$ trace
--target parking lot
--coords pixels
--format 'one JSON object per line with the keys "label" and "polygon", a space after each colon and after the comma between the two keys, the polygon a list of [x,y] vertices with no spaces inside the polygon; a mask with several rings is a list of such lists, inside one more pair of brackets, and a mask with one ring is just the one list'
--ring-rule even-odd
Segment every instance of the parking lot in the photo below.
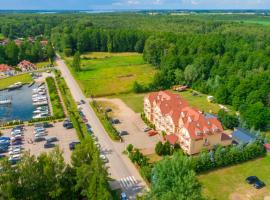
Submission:
{"label": "parking lot", "polygon": [[103,98],[97,100],[108,107],[112,108],[112,112],[109,114],[115,119],[119,119],[120,123],[115,125],[116,129],[120,132],[121,131],[125,131],[129,134],[122,136],[122,137],[126,145],[128,144],[132,144],[137,148],[138,148],[145,154],[151,154],[155,152],[155,149],[154,151],[156,145],[161,139],[158,135],[151,137],[149,137],[147,133],[143,131],[146,126],[142,119],[141,120],[140,114],[136,113],[131,109],[122,101],[119,99],[109,99]]}
{"label": "parking lot", "polygon": [[[71,156],[71,152],[69,148],[69,143],[76,141],[79,141],[77,137],[75,129],[67,129],[63,127],[63,122],[53,123],[53,127],[47,128],[46,127],[45,138],[48,138],[55,137],[59,140],[55,142],[52,142],[56,145],[58,145],[63,152],[63,156],[66,162],[70,163]],[[23,151],[30,151],[31,156],[32,155],[36,155],[36,156],[42,153],[43,152],[48,152],[52,150],[54,148],[44,148],[44,143],[45,145],[46,141],[35,142],[34,139],[35,136],[34,131],[35,127],[33,126],[27,126],[25,127],[23,133],[24,131],[22,142]],[[11,129],[7,129],[0,132],[2,132],[4,137],[11,137]],[[9,153],[5,153],[7,157]]]}

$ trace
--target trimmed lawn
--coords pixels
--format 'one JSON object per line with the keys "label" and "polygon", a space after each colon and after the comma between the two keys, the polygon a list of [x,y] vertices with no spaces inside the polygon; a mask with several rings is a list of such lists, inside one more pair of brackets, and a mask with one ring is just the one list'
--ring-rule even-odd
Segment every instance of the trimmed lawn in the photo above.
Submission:
{"label": "trimmed lawn", "polygon": [[[232,199],[233,200],[263,200],[265,196],[270,196],[270,156],[268,156],[234,166],[212,171],[198,176],[199,181],[203,184],[203,193],[211,199],[224,200]],[[248,176],[251,176],[254,175],[261,179],[266,185],[263,189],[257,190],[253,186],[246,183],[245,180]]]}
{"label": "trimmed lawn", "polygon": [[50,62],[48,61],[42,61],[44,62],[39,62],[34,64],[36,65],[38,69],[43,68],[46,66],[50,65]]}
{"label": "trimmed lawn", "polygon": [[2,89],[6,88],[11,85],[17,82],[27,83],[31,83],[32,81],[32,77],[28,74],[21,74],[23,75],[19,75],[6,78],[0,79],[0,89]]}
{"label": "trimmed lawn", "polygon": [[133,83],[137,81],[142,84],[147,84],[151,82],[156,70],[150,65],[145,63],[141,54],[135,53],[105,53],[99,52],[97,53],[93,53],[83,54],[81,57],[81,65],[82,71],[76,73],[71,67],[72,61],[72,57],[66,58],[66,61],[72,72],[74,76],[78,82],[84,93],[88,96],[92,94],[97,97],[114,95],[119,94],[132,92]]}
{"label": "trimmed lawn", "polygon": [[0,40],[6,39],[5,38],[4,36],[1,32],[0,34]]}
{"label": "trimmed lawn", "polygon": [[144,98],[147,94],[141,93],[143,94],[130,93],[128,94],[122,94],[114,96],[111,97],[114,98],[119,98],[129,107],[135,112],[137,113],[141,113],[143,112]]}

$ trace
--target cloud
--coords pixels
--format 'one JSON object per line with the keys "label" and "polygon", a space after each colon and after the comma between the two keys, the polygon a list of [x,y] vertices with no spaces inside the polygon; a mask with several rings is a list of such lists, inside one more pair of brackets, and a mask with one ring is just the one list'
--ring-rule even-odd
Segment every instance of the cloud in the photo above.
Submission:
{"label": "cloud", "polygon": [[128,0],[127,4],[128,3],[130,5],[136,5],[140,4],[140,1],[136,0]]}

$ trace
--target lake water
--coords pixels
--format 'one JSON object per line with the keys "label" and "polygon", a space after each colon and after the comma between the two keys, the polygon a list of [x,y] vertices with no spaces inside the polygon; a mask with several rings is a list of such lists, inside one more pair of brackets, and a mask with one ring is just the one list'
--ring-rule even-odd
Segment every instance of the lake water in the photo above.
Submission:
{"label": "lake water", "polygon": [[32,89],[38,87],[35,84],[29,88],[28,85],[24,85],[22,88],[11,91],[7,91],[7,90],[0,91],[0,99],[7,98],[12,98],[12,104],[8,105],[0,105],[0,123],[15,120],[21,120],[26,121],[32,119],[35,106],[33,106],[32,101]]}

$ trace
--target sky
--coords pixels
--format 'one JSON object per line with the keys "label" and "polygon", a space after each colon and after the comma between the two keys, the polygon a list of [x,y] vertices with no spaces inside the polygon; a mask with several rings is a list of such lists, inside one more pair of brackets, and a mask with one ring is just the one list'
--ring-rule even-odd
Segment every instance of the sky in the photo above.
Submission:
{"label": "sky", "polygon": [[97,10],[136,9],[270,9],[270,0],[0,0],[0,9],[3,10],[5,9],[38,10],[44,9],[49,10]]}

